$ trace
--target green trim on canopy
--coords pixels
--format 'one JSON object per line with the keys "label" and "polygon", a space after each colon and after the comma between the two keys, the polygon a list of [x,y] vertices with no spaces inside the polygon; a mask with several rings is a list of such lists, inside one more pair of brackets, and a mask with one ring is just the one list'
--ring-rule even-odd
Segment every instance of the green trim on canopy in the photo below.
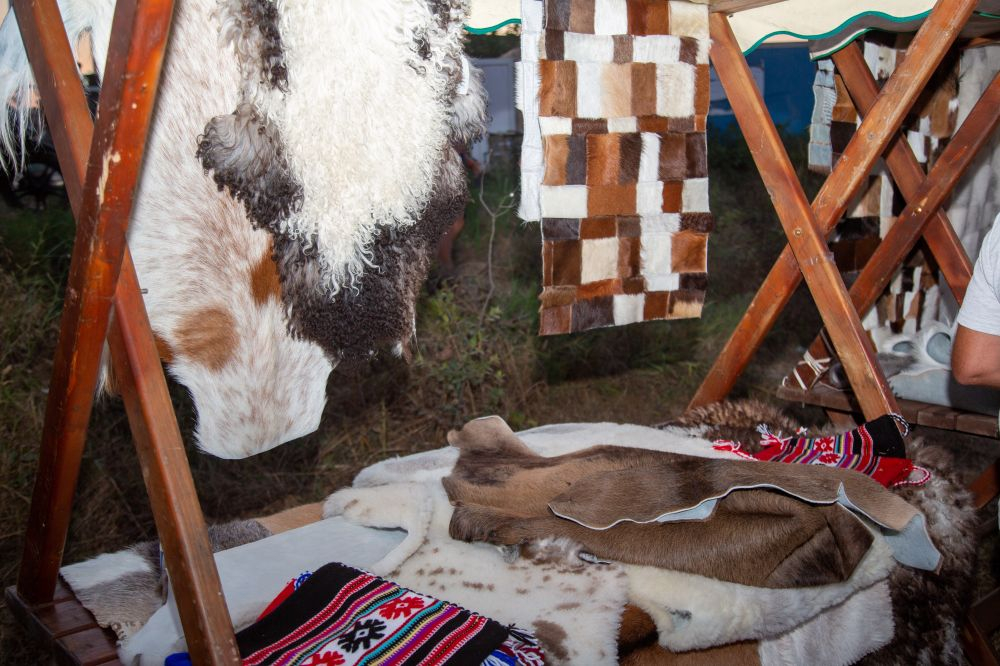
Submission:
{"label": "green trim on canopy", "polygon": [[510,18],[491,27],[483,28],[475,28],[468,25],[464,26],[465,31],[470,33],[479,35],[492,33],[508,25],[522,23],[521,18]]}

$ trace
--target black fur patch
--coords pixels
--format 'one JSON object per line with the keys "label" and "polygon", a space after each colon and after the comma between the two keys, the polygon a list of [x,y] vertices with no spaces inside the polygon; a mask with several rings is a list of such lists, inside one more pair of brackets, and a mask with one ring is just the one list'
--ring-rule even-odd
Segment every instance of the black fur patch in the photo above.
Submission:
{"label": "black fur patch", "polygon": [[[317,260],[304,252],[300,243],[275,235],[275,256],[282,282],[282,293],[293,333],[320,345],[331,358],[351,362],[368,359],[373,353],[406,341],[411,334],[413,307],[426,276],[439,239],[464,209],[467,196],[467,186],[462,178],[449,186],[440,178],[439,185],[421,219],[411,227],[400,229],[383,228],[377,236],[373,249],[373,263],[377,268],[366,268],[354,290],[345,287],[331,301],[322,290]],[[457,153],[448,147],[446,160],[458,160]]]}
{"label": "black fur patch", "polygon": [[242,4],[242,10],[245,21],[256,28],[260,35],[260,63],[263,79],[274,88],[284,92],[288,92],[288,73],[284,58],[284,51],[279,26],[279,17],[276,3],[270,0],[244,0]]}
{"label": "black fur patch", "polygon": [[303,188],[291,171],[284,153],[283,143],[277,129],[252,104],[242,103],[233,114],[218,116],[209,121],[198,141],[197,155],[206,172],[210,172],[220,190],[227,188],[232,196],[244,204],[252,222],[258,227],[268,228],[277,234],[277,223],[301,207],[303,196]]}

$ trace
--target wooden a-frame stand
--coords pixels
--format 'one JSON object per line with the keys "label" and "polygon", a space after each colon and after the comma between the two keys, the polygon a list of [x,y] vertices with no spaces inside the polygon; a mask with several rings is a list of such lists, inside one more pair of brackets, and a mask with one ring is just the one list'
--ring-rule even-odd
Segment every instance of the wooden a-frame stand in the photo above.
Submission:
{"label": "wooden a-frame stand", "polygon": [[[73,211],[78,224],[49,396],[40,459],[18,583],[6,596],[16,615],[70,663],[110,664],[117,658],[104,635],[65,602],[72,595],[59,585],[58,576],[104,342],[109,342],[189,649],[195,664],[234,664],[240,661],[191,474],[126,241],[126,234],[173,9],[173,0],[118,0],[96,125],[91,121],[55,0],[12,0],[56,147]],[[712,59],[790,241],[690,406],[724,399],[802,278],[806,280],[867,418],[898,410],[857,316],[879,293],[894,268],[921,234],[928,241],[953,291],[961,298],[972,270],[940,205],[1000,117],[1000,85],[995,81],[929,176],[923,176],[904,138],[895,138],[905,115],[973,11],[975,0],[940,0],[911,45],[903,64],[879,93],[855,46],[843,50],[834,58],[865,121],[810,207],[730,28],[726,14],[774,0],[716,0],[711,3]],[[888,164],[910,204],[858,283],[848,293],[824,240],[875,162],[888,149]]]}

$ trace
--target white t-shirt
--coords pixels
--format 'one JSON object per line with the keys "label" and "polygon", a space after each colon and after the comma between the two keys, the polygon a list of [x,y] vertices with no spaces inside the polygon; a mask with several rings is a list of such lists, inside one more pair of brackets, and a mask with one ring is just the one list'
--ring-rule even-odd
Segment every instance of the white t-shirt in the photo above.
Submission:
{"label": "white t-shirt", "polygon": [[991,229],[984,238],[969,286],[957,319],[958,324],[972,330],[983,333],[1000,336],[1000,215],[998,215]]}

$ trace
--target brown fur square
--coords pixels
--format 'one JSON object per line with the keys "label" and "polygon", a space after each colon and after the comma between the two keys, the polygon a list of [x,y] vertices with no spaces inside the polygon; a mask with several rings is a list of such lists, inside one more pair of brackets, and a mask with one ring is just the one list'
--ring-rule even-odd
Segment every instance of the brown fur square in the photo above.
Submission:
{"label": "brown fur square", "polygon": [[580,223],[580,239],[586,239],[610,238],[616,236],[616,219],[613,217],[593,217],[583,219]]}
{"label": "brown fur square", "polygon": [[572,330],[575,332],[613,325],[614,321],[613,296],[605,296],[589,300],[583,300],[574,304],[573,313]]}
{"label": "brown fur square", "polygon": [[698,52],[698,40],[691,37],[680,37],[680,47],[679,60],[680,62],[692,65],[696,64]]}
{"label": "brown fur square", "polygon": [[692,116],[687,116],[683,117],[676,117],[668,118],[668,131],[679,133],[688,133],[697,131],[696,128],[696,119]]}
{"label": "brown fur square", "polygon": [[656,80],[656,65],[652,63],[632,63],[631,68],[632,80],[632,116],[652,116],[656,114],[657,89]]}
{"label": "brown fur square", "polygon": [[564,38],[565,32],[561,30],[556,30],[550,29],[545,31],[544,36],[544,59],[557,61],[564,60]]}
{"label": "brown fur square", "polygon": [[568,137],[569,152],[566,167],[566,183],[570,185],[582,185],[586,184],[587,156],[586,136],[577,134],[573,134]]}
{"label": "brown fur square", "polygon": [[569,218],[543,218],[542,223],[542,234],[543,240],[576,240],[580,238],[580,220]]}
{"label": "brown fur square", "polygon": [[633,35],[613,35],[614,51],[613,61],[618,64],[630,63],[633,58]]}
{"label": "brown fur square", "polygon": [[634,215],[636,211],[636,187],[633,183],[628,185],[610,185],[590,187],[588,193],[588,210],[592,216]]}
{"label": "brown fur square", "polygon": [[571,3],[569,26],[569,31],[579,33],[590,34],[594,33],[594,0],[563,0]]}
{"label": "brown fur square", "polygon": [[699,64],[695,66],[695,108],[694,112],[696,116],[704,116],[708,113],[710,105],[710,66],[707,64]]}
{"label": "brown fur square", "polygon": [[539,331],[539,335],[554,335],[565,334],[571,332],[572,322],[572,306],[567,305],[553,308],[542,308],[540,312]]}
{"label": "brown fur square", "polygon": [[671,181],[684,180],[687,176],[687,144],[685,135],[674,133],[665,133],[660,136],[659,179],[663,181]]}
{"label": "brown fur square", "polygon": [[618,184],[619,180],[620,162],[620,139],[618,134],[593,134],[586,137],[587,153],[587,175],[586,182],[591,186]]}
{"label": "brown fur square", "polygon": [[714,216],[710,213],[682,213],[681,218],[680,230],[685,231],[691,231],[701,233],[708,233],[714,230]]}
{"label": "brown fur square", "polygon": [[674,234],[671,240],[671,261],[672,271],[678,273],[684,273],[703,272],[707,270],[707,235],[692,232],[683,231]]}
{"label": "brown fur square", "polygon": [[668,4],[662,0],[627,0],[628,20],[628,28],[631,35],[664,35],[669,34],[669,15]]}
{"label": "brown fur square", "polygon": [[588,283],[581,285],[577,291],[577,298],[581,300],[588,300],[603,297],[610,296],[621,291],[621,281],[618,279],[607,279],[599,281]]}
{"label": "brown fur square", "polygon": [[638,117],[638,128],[640,132],[661,133],[669,131],[669,120],[664,117],[652,115]]}
{"label": "brown fur square", "polygon": [[639,238],[619,238],[619,246],[618,273],[623,278],[634,278],[640,276],[640,259],[641,243]]}
{"label": "brown fur square", "polygon": [[631,295],[637,295],[645,292],[645,279],[641,277],[623,278],[622,285],[622,290],[624,294]]}
{"label": "brown fur square", "polygon": [[662,210],[666,213],[676,213],[680,212],[682,205],[683,181],[667,181],[663,183],[663,203]]}
{"label": "brown fur square", "polygon": [[570,26],[570,10],[571,8],[569,0],[546,0],[545,5],[545,27],[549,29],[564,31],[569,30]]}
{"label": "brown fur square", "polygon": [[686,134],[687,178],[700,178],[708,176],[707,144],[705,134],[699,133]]}
{"label": "brown fur square", "polygon": [[667,316],[669,297],[669,292],[647,292],[644,304],[644,320],[662,319]]}
{"label": "brown fur square", "polygon": [[569,155],[569,144],[567,135],[551,135],[543,137],[545,171],[543,179],[543,185],[563,185],[567,184],[566,172]]}
{"label": "brown fur square", "polygon": [[637,133],[620,134],[620,165],[619,184],[636,183],[638,180],[642,148],[642,142],[641,135]]}
{"label": "brown fur square", "polygon": [[562,61],[542,60],[539,64],[541,73],[539,99],[539,116],[575,117],[577,106],[577,76],[576,63],[572,61]]}
{"label": "brown fur square", "polygon": [[577,290],[576,287],[545,287],[539,298],[543,308],[550,308],[571,305],[576,299]]}
{"label": "brown fur square", "polygon": [[619,216],[617,219],[618,230],[617,228],[617,235],[622,238],[637,238],[641,236],[641,224],[639,216]]}
{"label": "brown fur square", "polygon": [[554,241],[550,243],[552,250],[552,256],[549,264],[552,268],[552,279],[550,284],[554,286],[576,285],[580,284],[581,274],[582,250],[580,241]]}
{"label": "brown fur square", "polygon": [[620,118],[632,116],[632,83],[631,66],[627,64],[607,64],[601,68],[601,86],[602,111],[607,118]]}

